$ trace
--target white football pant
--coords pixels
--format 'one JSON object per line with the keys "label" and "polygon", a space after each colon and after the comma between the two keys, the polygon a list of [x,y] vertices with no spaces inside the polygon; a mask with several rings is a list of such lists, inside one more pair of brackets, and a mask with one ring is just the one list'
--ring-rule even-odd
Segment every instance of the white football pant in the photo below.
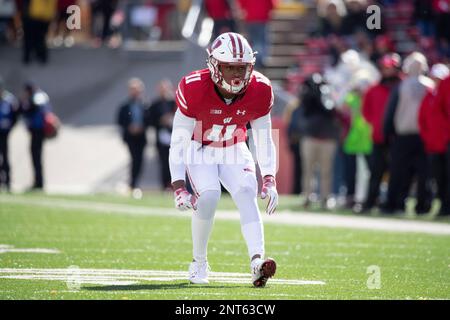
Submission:
{"label": "white football pant", "polygon": [[200,262],[207,260],[207,244],[213,225],[215,211],[220,197],[221,190],[220,181],[231,195],[240,213],[241,231],[246,242],[250,259],[257,254],[264,258],[264,239],[263,226],[257,202],[257,184],[255,163],[249,150],[245,143],[240,143],[224,148],[202,146],[198,142],[192,141],[188,154],[187,171],[192,187],[198,197],[197,210],[193,213],[192,222],[193,256],[195,260]]}

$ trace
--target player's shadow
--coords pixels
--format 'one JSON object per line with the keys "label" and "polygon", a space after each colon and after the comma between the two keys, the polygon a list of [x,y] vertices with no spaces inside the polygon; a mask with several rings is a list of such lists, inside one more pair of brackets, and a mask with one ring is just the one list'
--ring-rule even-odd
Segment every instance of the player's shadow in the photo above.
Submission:
{"label": "player's shadow", "polygon": [[159,283],[157,284],[146,284],[124,285],[113,285],[101,286],[83,287],[82,290],[95,291],[128,291],[151,290],[162,290],[191,289],[202,289],[200,288],[217,289],[236,288],[240,286],[231,286],[209,285],[194,285],[189,283],[167,284],[163,284]]}

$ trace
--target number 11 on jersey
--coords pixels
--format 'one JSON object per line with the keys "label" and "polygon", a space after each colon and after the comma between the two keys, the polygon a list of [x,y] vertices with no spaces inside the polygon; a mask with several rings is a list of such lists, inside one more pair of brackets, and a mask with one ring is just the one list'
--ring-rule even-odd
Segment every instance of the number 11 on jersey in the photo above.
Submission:
{"label": "number 11 on jersey", "polygon": [[215,142],[219,142],[226,141],[232,138],[237,126],[236,124],[227,126],[225,126],[225,132],[222,137],[222,131],[224,127],[223,125],[218,125],[214,124],[210,132],[207,137],[208,140]]}

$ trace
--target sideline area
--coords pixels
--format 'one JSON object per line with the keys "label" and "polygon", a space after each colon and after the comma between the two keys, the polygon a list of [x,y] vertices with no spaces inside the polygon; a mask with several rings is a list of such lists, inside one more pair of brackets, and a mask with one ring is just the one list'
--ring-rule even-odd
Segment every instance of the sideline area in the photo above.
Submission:
{"label": "sideline area", "polygon": [[[450,224],[438,222],[402,220],[376,217],[347,216],[330,213],[321,213],[295,212],[286,210],[282,210],[271,216],[262,215],[264,223],[273,223],[289,225],[342,228],[385,231],[394,232],[423,233],[437,235],[450,235]],[[20,196],[8,195],[0,195],[0,202],[4,203],[31,206],[46,207],[56,209],[62,209],[61,214],[66,210],[81,210],[85,212],[96,214],[111,214],[155,216],[169,216],[184,218],[189,218],[189,215],[181,213],[175,209],[159,207],[149,207],[126,204],[103,202],[61,199],[45,197],[38,197],[28,198]],[[236,210],[218,210],[215,218],[225,220],[239,220],[239,216]]]}

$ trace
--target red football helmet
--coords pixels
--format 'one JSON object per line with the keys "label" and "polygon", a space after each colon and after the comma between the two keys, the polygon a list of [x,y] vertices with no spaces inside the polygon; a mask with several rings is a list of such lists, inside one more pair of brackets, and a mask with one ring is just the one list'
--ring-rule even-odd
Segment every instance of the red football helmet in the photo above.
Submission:
{"label": "red football helmet", "polygon": [[[208,52],[207,65],[210,71],[212,80],[217,85],[229,93],[238,94],[244,92],[248,86],[255,62],[256,58],[255,59],[256,52],[253,51],[248,42],[243,36],[237,33],[228,32],[220,35],[214,40],[211,46],[207,51]],[[246,65],[246,70],[243,78],[234,78],[228,83],[224,78],[220,69],[220,65]]]}

